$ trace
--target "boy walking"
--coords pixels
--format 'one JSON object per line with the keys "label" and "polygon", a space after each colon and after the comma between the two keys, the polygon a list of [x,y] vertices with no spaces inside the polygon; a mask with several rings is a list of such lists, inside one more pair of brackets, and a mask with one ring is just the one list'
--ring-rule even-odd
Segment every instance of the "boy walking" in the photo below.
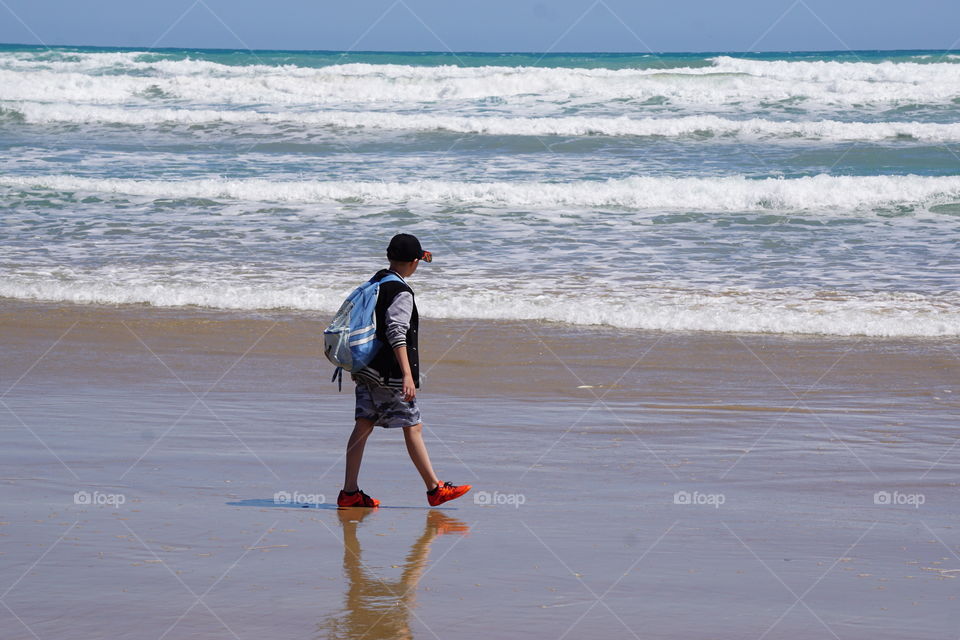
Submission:
{"label": "boy walking", "polygon": [[418,349],[418,314],[412,289],[405,280],[414,274],[421,260],[431,263],[433,255],[423,250],[418,239],[411,234],[398,234],[392,238],[387,250],[389,268],[378,271],[371,280],[379,281],[391,273],[401,280],[381,283],[376,308],[376,336],[383,346],[368,366],[351,374],[356,386],[355,426],[347,444],[345,479],[336,504],[341,507],[377,507],[379,502],[358,489],[358,478],[365,444],[375,425],[402,429],[408,453],[426,486],[428,503],[435,506],[464,495],[472,486],[441,483],[434,472],[422,436],[422,422],[415,395],[420,385]]}

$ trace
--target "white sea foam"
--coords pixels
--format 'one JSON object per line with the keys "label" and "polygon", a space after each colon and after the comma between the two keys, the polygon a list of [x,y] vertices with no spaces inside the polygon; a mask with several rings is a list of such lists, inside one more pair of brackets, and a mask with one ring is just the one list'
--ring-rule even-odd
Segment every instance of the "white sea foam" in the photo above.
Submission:
{"label": "white sea foam", "polygon": [[598,101],[663,99],[679,105],[715,105],[748,104],[799,99],[807,103],[840,106],[910,103],[948,103],[960,95],[960,65],[953,63],[912,63],[786,62],[750,60],[725,57],[715,58],[713,66],[689,68],[605,69],[530,67],[473,67],[352,64],[313,67],[255,65],[234,66],[199,60],[140,61],[128,54],[106,54],[114,57],[102,60],[87,58],[76,61],[50,62],[40,68],[0,62],[0,100],[27,100],[106,104],[159,96],[199,104],[264,104],[293,105],[351,103],[442,102],[502,98],[518,103],[562,99]]}
{"label": "white sea foam", "polygon": [[714,72],[734,73],[796,81],[826,83],[845,81],[882,83],[913,84],[960,81],[960,65],[953,63],[926,63],[886,61],[874,62],[808,61],[760,60],[720,56],[712,59]]}
{"label": "white sea foam", "polygon": [[318,67],[289,64],[265,64],[256,56],[250,56],[251,64],[227,64],[193,58],[174,60],[146,51],[119,52],[64,52],[59,55],[47,52],[0,52],[0,68],[15,71],[50,71],[56,73],[96,74],[104,72],[137,74],[254,77],[277,75],[306,78],[328,75],[353,76],[374,76],[402,79],[414,78],[440,80],[487,77],[504,74],[535,75],[543,73],[598,78],[632,78],[661,75],[665,73],[687,75],[741,74],[760,77],[823,82],[846,80],[911,84],[941,80],[960,80],[960,64],[948,61],[960,59],[957,55],[945,54],[933,62],[891,61],[868,62],[803,60],[762,60],[724,55],[709,59],[710,65],[689,67],[658,65],[655,56],[649,67],[611,69],[600,67],[499,66],[417,65],[360,63],[332,64]]}
{"label": "white sea foam", "polygon": [[458,133],[493,135],[557,136],[649,136],[674,137],[703,134],[749,138],[799,138],[821,140],[857,140],[874,141],[902,138],[935,143],[960,141],[960,123],[881,122],[801,121],[779,121],[756,118],[737,120],[708,115],[664,118],[592,117],[513,117],[491,116],[463,117],[427,113],[409,114],[369,111],[300,111],[268,112],[240,110],[125,108],[64,104],[19,103],[6,110],[31,123],[92,123],[142,125],[174,124],[193,125],[220,123],[246,125],[300,125],[306,127],[361,128],[412,131],[446,131]]}
{"label": "white sea foam", "polygon": [[910,294],[866,294],[820,299],[816,293],[796,290],[674,291],[645,291],[639,288],[631,298],[623,299],[612,296],[525,297],[509,293],[487,293],[462,295],[458,292],[441,293],[433,300],[422,305],[426,316],[521,320],[545,320],[580,325],[600,325],[631,329],[674,331],[698,331],[892,337],[921,336],[925,337],[960,336],[960,299],[954,295],[949,300]]}
{"label": "white sea foam", "polygon": [[923,207],[960,202],[960,176],[927,177],[911,175],[891,176],[835,176],[821,175],[791,179],[749,179],[741,176],[707,178],[637,177],[599,181],[582,181],[561,183],[508,181],[498,182],[459,182],[436,180],[400,182],[236,180],[204,179],[178,181],[86,178],[62,175],[42,176],[0,176],[0,185],[12,188],[43,188],[57,191],[115,193],[152,198],[199,198],[265,202],[306,203],[339,202],[364,203],[402,203],[407,202],[484,207],[505,207],[543,209],[559,208],[566,209],[619,208],[642,210],[717,211],[804,211],[845,213],[891,207]]}
{"label": "white sea foam", "polygon": [[[637,289],[630,298],[602,293],[576,293],[558,297],[524,293],[521,281],[511,290],[457,290],[420,286],[420,308],[426,318],[553,321],[578,325],[598,325],[641,330],[698,331],[892,337],[933,337],[960,336],[960,300],[957,295],[936,297],[913,294],[854,294],[820,297],[814,292],[795,290],[676,291]],[[228,278],[201,284],[161,280],[152,282],[140,272],[112,269],[109,276],[76,273],[70,278],[7,277],[0,281],[0,297],[78,303],[121,304],[148,304],[165,307],[192,306],[238,310],[290,309],[332,314],[350,289],[348,285],[323,288],[289,281],[280,273],[251,285]]]}
{"label": "white sea foam", "polygon": [[[132,179],[129,172],[86,162],[74,166],[80,175],[18,175],[31,170],[14,164],[0,180],[0,198],[11,201],[9,254],[0,279],[0,296],[89,303],[138,303],[248,310],[299,309],[330,315],[353,284],[345,276],[363,260],[348,256],[339,275],[315,274],[313,245],[363,231],[354,220],[372,214],[387,227],[416,221],[423,232],[458,234],[465,247],[479,234],[499,247],[502,261],[476,277],[418,280],[421,310],[428,317],[550,321],[640,329],[888,336],[960,336],[960,297],[952,293],[950,241],[957,208],[934,205],[960,203],[960,176],[821,176],[787,179],[641,177],[551,183],[546,178],[581,174],[542,169],[521,156],[508,171],[446,171],[459,156],[421,170],[422,154],[393,158],[389,136],[382,158],[414,166],[425,181],[390,172],[332,173],[328,177],[399,176],[407,182],[295,180],[299,165],[264,164],[261,179],[200,179],[231,168],[166,150],[156,172],[167,180]],[[203,135],[225,137],[242,131],[307,137],[313,128],[430,131],[496,135],[731,136],[751,140],[877,140],[905,138],[940,144],[960,140],[958,123],[864,122],[871,107],[955,104],[960,96],[960,64],[776,62],[721,57],[699,68],[595,69],[426,66],[350,64],[321,67],[228,65],[202,60],[171,60],[132,52],[49,54],[0,54],[0,126],[17,131],[18,122],[150,126],[227,124],[237,127],[203,127]],[[834,226],[766,224],[776,216],[761,216],[762,233],[724,225],[731,216],[668,216],[665,226],[633,226],[659,219],[662,211],[799,212],[805,217],[861,216]],[[590,277],[552,296],[542,292],[542,276],[567,278],[569,259],[586,264]],[[632,267],[654,264],[655,274],[676,274],[672,287],[651,276],[658,288],[630,279]],[[584,241],[573,247],[552,239],[584,221]],[[73,160],[73,153],[32,161],[38,174]],[[613,157],[600,155],[587,176],[607,175]],[[47,132],[16,158],[44,153]],[[872,216],[912,211],[933,212],[898,221]],[[800,114],[796,123],[774,119],[786,110]],[[721,160],[718,171],[738,171],[742,164]],[[448,276],[462,267],[438,264]],[[675,117],[637,118],[653,111]],[[535,237],[536,262],[526,256]],[[819,113],[820,106],[852,110]],[[303,206],[249,206],[265,202]],[[505,175],[532,180],[496,181]]]}

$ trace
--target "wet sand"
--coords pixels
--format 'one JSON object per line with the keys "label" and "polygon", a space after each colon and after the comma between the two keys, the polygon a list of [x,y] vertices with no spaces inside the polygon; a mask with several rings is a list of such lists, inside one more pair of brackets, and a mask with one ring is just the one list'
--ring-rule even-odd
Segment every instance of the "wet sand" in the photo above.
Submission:
{"label": "wet sand", "polygon": [[429,510],[399,433],[378,430],[368,445],[360,485],[385,505],[373,513],[332,508],[342,475],[342,452],[352,419],[352,384],[338,394],[319,350],[324,317],[122,307],[43,305],[0,300],[0,568],[0,627],[3,638],[629,638],[939,638],[956,636],[960,569],[957,350],[950,341],[620,332],[529,323],[423,321],[425,383],[420,394],[431,455],[442,478],[476,487],[465,499]]}

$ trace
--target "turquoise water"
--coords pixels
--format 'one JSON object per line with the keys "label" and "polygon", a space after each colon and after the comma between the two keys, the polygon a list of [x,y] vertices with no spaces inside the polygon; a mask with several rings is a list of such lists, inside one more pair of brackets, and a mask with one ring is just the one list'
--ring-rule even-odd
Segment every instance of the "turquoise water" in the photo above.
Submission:
{"label": "turquoise water", "polygon": [[[450,52],[312,51],[197,49],[177,49],[155,48],[147,51],[126,48],[85,46],[81,47],[57,47],[49,51],[49,59],[58,60],[68,54],[84,54],[136,52],[144,60],[177,60],[200,59],[227,65],[246,66],[253,60],[270,66],[291,65],[314,68],[338,64],[359,63],[430,66],[451,65],[468,67],[487,66],[527,66],[618,69],[709,66],[709,58],[730,55],[743,59],[774,61],[898,62],[934,63],[955,53],[944,50],[774,52],[620,53],[529,53]],[[35,59],[42,59],[45,48],[29,45],[0,44],[0,52],[25,52],[33,55]]]}
{"label": "turquoise water", "polygon": [[437,317],[536,319],[627,328],[891,336],[960,335],[957,252],[960,222],[960,56],[941,51],[647,54],[516,54],[150,50],[0,46],[0,259],[0,296],[65,301],[207,306],[245,311],[286,307],[330,313],[356,281],[378,266],[388,237],[399,230],[417,233],[438,260],[418,273],[422,312]]}

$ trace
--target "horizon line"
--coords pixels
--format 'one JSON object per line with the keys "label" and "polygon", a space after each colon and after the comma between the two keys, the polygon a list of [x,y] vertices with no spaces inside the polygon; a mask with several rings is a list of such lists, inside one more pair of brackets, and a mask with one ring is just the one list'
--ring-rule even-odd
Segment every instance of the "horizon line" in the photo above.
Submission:
{"label": "horizon line", "polygon": [[538,55],[545,56],[582,55],[638,55],[655,56],[659,55],[760,54],[815,54],[838,53],[891,53],[924,52],[950,53],[954,48],[940,49],[904,48],[898,49],[781,49],[759,50],[707,50],[695,51],[691,50],[633,51],[552,51],[546,52],[534,50],[494,50],[486,51],[474,50],[448,51],[401,49],[342,50],[330,49],[298,49],[203,47],[158,47],[122,45],[110,45],[48,44],[1,42],[0,46],[23,47],[32,47],[44,49],[66,48],[73,49],[139,50],[148,51],[205,51],[239,53],[261,52],[290,53],[321,53],[345,55],[358,54],[387,54],[460,55]]}

